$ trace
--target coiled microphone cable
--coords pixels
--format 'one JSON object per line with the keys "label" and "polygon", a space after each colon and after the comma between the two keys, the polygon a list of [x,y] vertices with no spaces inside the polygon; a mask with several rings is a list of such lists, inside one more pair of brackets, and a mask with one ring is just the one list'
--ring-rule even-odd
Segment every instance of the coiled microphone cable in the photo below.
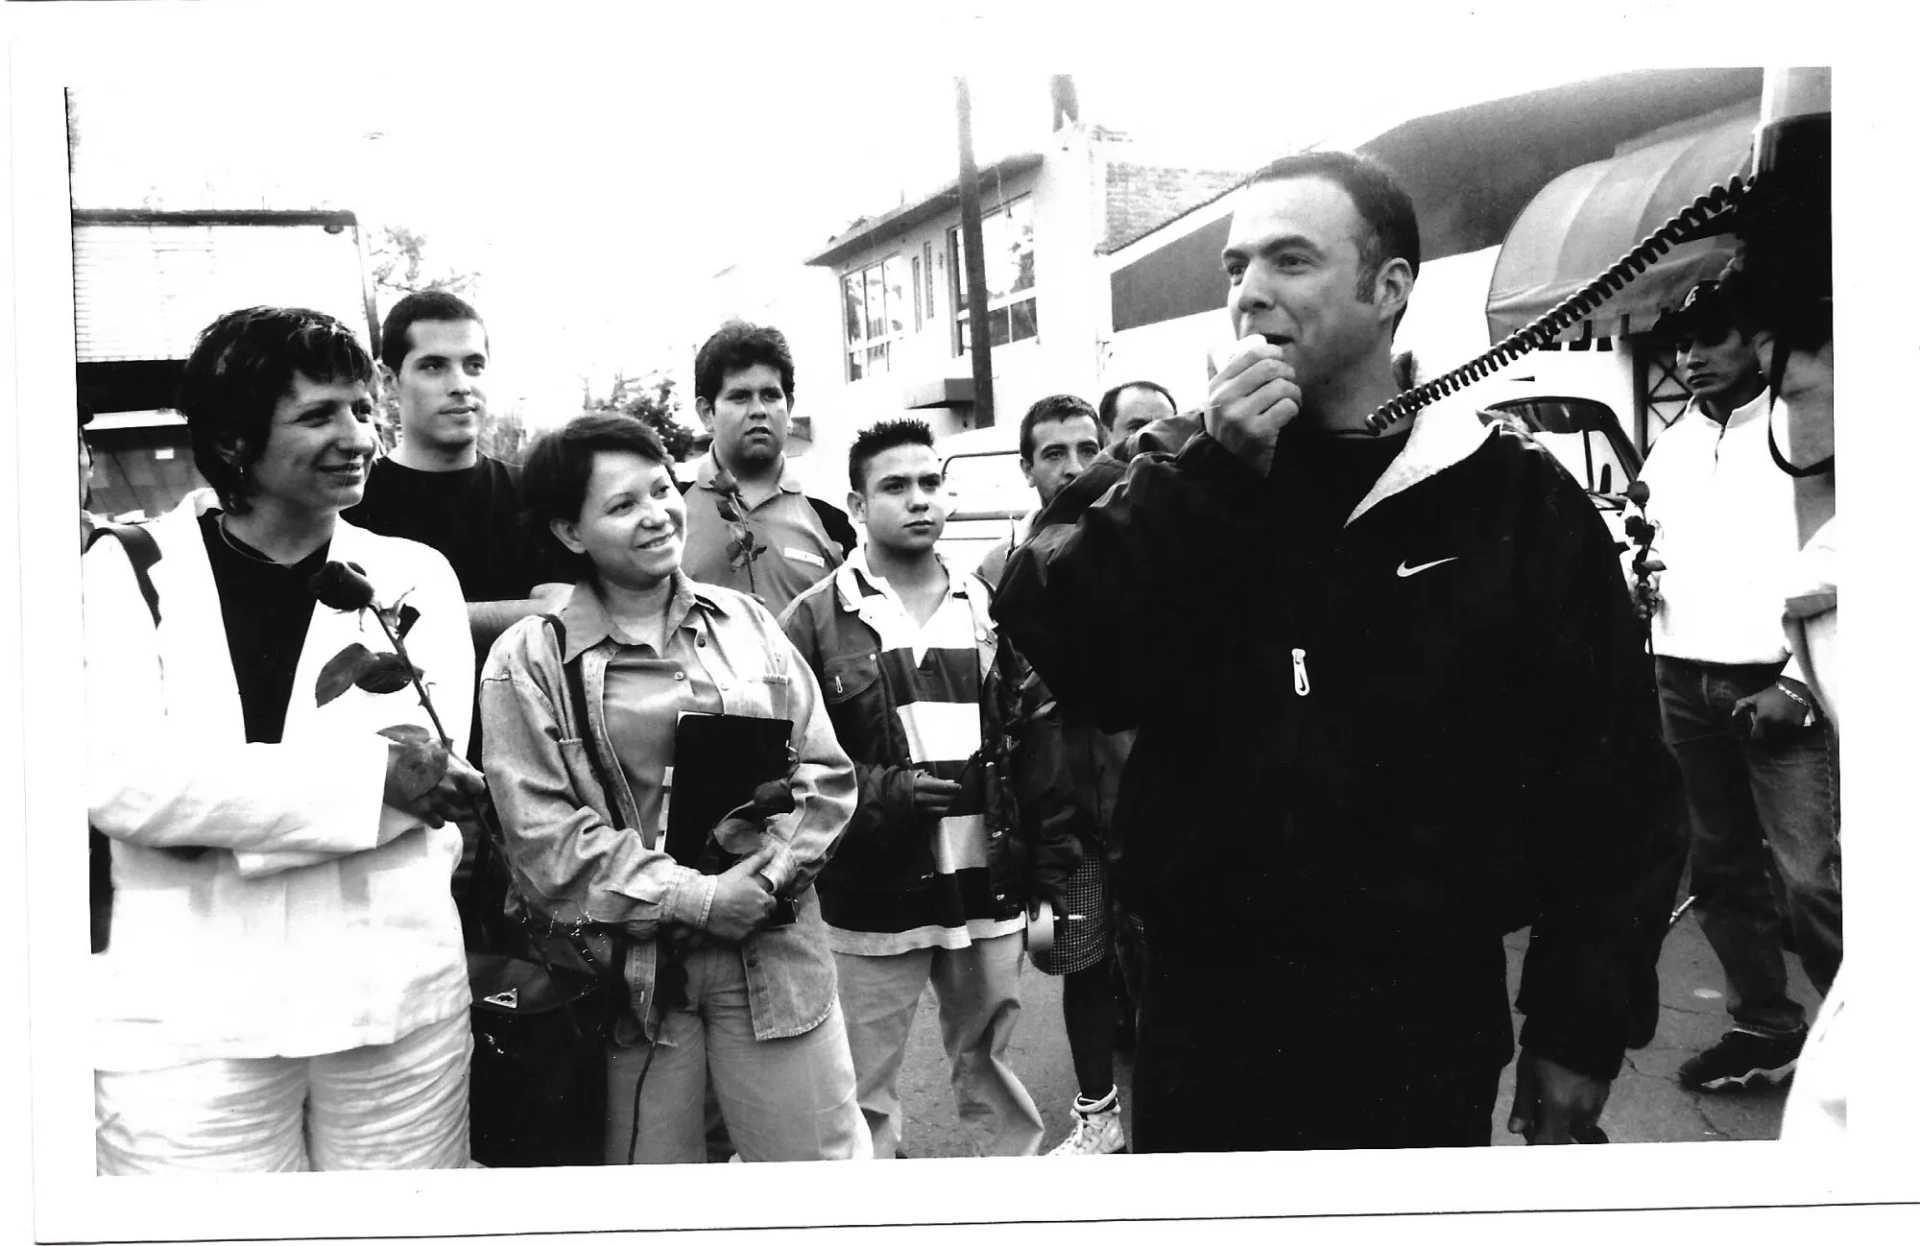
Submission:
{"label": "coiled microphone cable", "polygon": [[1464,365],[1397,395],[1366,417],[1369,430],[1376,437],[1392,424],[1434,402],[1488,376],[1527,353],[1545,345],[1626,286],[1680,242],[1691,240],[1696,230],[1736,209],[1743,200],[1753,195],[1763,179],[1758,175],[1745,179],[1738,176],[1700,196],[1643,239],[1590,282],[1545,313]]}

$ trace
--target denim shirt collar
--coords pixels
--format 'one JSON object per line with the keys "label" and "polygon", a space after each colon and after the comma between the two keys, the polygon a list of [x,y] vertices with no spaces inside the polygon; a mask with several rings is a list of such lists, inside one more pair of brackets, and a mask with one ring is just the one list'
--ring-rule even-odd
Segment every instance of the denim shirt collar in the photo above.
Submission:
{"label": "denim shirt collar", "polygon": [[[595,579],[587,577],[576,584],[570,598],[557,614],[565,629],[566,642],[561,662],[570,662],[581,653],[619,634],[608,613]],[[682,570],[674,570],[672,577],[671,596],[667,611],[667,632],[670,637],[683,626],[698,625],[701,613],[725,617],[728,613],[715,596],[693,581]]]}

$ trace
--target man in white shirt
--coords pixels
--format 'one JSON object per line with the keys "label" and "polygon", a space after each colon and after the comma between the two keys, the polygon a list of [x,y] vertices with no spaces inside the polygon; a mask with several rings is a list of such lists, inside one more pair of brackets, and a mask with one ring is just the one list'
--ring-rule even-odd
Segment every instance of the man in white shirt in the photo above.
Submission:
{"label": "man in white shirt", "polygon": [[1731,325],[1715,282],[1702,282],[1659,328],[1676,336],[1684,378],[1695,396],[1685,412],[1658,440],[1641,478],[1649,485],[1648,515],[1658,526],[1658,555],[1667,566],[1651,599],[1652,636],[1666,737],[1681,766],[1692,822],[1691,875],[1701,926],[1723,967],[1732,1027],[1716,1045],[1683,1064],[1678,1078],[1691,1089],[1713,1093],[1781,1080],[1794,1068],[1807,1032],[1805,1009],[1788,994],[1783,949],[1789,935],[1815,988],[1826,992],[1841,959],[1838,745],[1789,648],[1781,606],[1798,544],[1791,478],[1774,467],[1766,440],[1771,403],[1751,340]]}

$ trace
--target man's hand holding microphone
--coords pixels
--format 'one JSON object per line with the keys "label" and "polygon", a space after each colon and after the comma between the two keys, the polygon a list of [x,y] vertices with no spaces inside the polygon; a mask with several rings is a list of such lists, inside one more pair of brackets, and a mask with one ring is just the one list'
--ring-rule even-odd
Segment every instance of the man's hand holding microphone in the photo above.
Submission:
{"label": "man's hand holding microphone", "polygon": [[1256,334],[1237,341],[1218,368],[1209,386],[1205,422],[1207,433],[1263,477],[1270,471],[1278,432],[1300,414],[1301,394],[1293,368],[1284,358],[1283,348]]}

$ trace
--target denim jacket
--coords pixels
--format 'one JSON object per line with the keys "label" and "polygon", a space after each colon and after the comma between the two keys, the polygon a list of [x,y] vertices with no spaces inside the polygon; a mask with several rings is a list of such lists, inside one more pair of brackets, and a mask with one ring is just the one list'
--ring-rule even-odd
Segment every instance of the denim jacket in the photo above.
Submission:
{"label": "denim jacket", "polygon": [[[716,880],[678,863],[639,829],[638,807],[608,736],[604,706],[606,665],[622,643],[611,635],[603,605],[591,581],[582,580],[559,615],[566,628],[564,660],[578,660],[588,703],[584,727],[572,722],[562,662],[551,631],[540,617],[525,618],[500,636],[484,667],[480,692],[486,772],[505,835],[515,886],[536,909],[562,925],[583,921],[621,926],[635,941],[625,961],[632,1011],[654,1035],[658,935],[665,924],[704,928]],[[792,779],[796,809],[768,823],[767,836],[778,850],[762,871],[777,893],[795,900],[796,922],[762,930],[741,944],[755,1038],[765,1040],[805,1033],[826,1018],[836,995],[835,972],[812,884],[845,828],[856,802],[853,767],[836,741],[816,681],[767,611],[742,593],[694,582],[676,572],[667,659],[698,662],[730,714],[791,719],[798,768]],[[587,750],[619,790],[603,792]],[[624,831],[613,827],[610,801],[618,802]]]}

